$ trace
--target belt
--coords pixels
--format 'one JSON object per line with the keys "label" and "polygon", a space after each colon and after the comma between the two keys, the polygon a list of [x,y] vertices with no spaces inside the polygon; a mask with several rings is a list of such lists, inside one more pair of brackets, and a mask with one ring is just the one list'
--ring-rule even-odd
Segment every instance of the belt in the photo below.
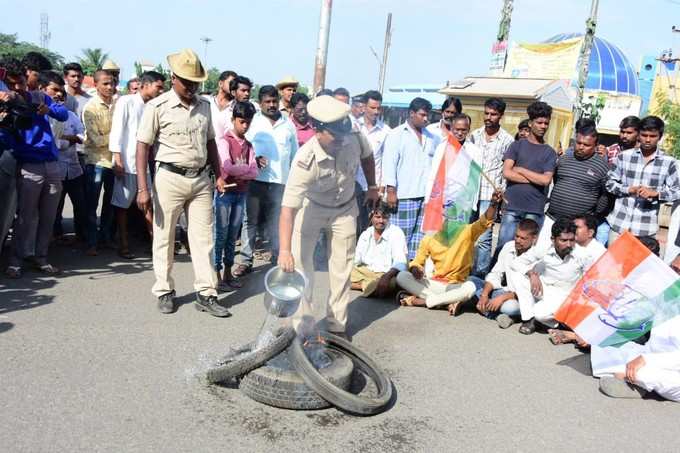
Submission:
{"label": "belt", "polygon": [[171,163],[159,162],[159,167],[174,173],[184,176],[188,178],[195,178],[199,176],[207,166],[207,164],[197,169],[188,168],[177,166]]}

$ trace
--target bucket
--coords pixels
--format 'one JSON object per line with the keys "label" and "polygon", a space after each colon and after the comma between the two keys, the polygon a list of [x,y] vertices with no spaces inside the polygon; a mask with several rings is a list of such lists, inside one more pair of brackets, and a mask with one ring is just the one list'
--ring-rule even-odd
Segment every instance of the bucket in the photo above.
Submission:
{"label": "bucket", "polygon": [[266,274],[264,280],[266,291],[264,301],[265,307],[270,314],[280,318],[284,318],[292,316],[298,309],[303,295],[308,283],[306,278],[303,273],[298,270],[290,273],[283,271],[280,267],[276,266],[269,270]]}

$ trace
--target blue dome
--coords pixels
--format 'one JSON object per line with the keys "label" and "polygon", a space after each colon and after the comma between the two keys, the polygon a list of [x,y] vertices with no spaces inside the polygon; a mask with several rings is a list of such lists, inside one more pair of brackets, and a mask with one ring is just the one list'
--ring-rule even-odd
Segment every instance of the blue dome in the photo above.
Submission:
{"label": "blue dome", "polygon": [[[596,36],[590,57],[589,74],[586,84],[586,89],[608,91],[633,95],[639,94],[637,73],[621,50],[610,42]],[[581,33],[566,33],[556,35],[548,39],[544,43],[557,43],[566,40],[583,37]]]}

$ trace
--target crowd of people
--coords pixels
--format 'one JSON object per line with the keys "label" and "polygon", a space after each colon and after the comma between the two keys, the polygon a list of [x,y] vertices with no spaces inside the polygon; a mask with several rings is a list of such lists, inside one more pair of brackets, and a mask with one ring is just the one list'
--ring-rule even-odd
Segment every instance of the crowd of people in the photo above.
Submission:
{"label": "crowd of people", "polygon": [[[390,298],[403,307],[445,308],[452,317],[469,308],[507,328],[518,322],[521,335],[543,330],[555,344],[574,342],[583,349],[589,346],[554,319],[555,312],[584,273],[624,231],[629,231],[657,254],[660,204],[680,200],[680,179],[676,160],[660,149],[665,122],[656,116],[624,118],[617,145],[601,146],[595,122],[584,118],[576,124],[572,147],[558,153],[545,140],[553,109],[543,101],[532,102],[516,132],[501,127],[507,104],[500,98],[490,98],[484,103],[483,126],[475,130],[459,99],[449,97],[441,106],[441,119],[429,125],[434,106],[419,96],[411,101],[406,121],[391,129],[382,118],[382,94],[373,90],[351,97],[347,89],[323,90],[310,99],[292,76],[259,88],[256,99],[251,99],[252,80],[231,70],[221,73],[216,93],[201,94],[198,87],[208,77],[195,52],[186,50],[168,56],[171,88],[165,92],[166,76],[153,70],[142,73],[119,92],[120,68],[109,60],[93,74],[95,93],[83,90],[84,73],[79,63],[67,63],[59,74],[45,57],[33,51],[20,60],[4,57],[0,101],[4,107],[0,114],[0,241],[12,230],[6,276],[19,279],[28,265],[49,276],[61,273],[48,259],[52,241],[68,240],[80,243],[86,256],[96,256],[102,248],[114,248],[123,259],[133,259],[128,230],[134,218],[152,241],[151,251],[156,280],[152,290],[162,314],[176,311],[172,270],[178,239],[190,252],[195,274],[196,308],[222,318],[232,315],[217,299],[218,291],[239,291],[258,257],[289,271],[297,267],[308,276],[312,292],[315,254],[328,258],[330,293],[326,323],[329,331],[345,336],[350,290],[361,291],[363,297]],[[480,170],[479,190],[473,194],[473,215],[451,243],[423,232],[423,217],[439,163],[451,151],[451,135]],[[675,338],[674,365],[660,365],[649,349],[641,352],[605,381],[603,391],[615,397],[654,391],[669,399],[680,400],[679,333],[666,329],[664,335]],[[66,194],[73,207],[73,236],[67,237],[61,222]],[[665,370],[644,381],[634,378],[650,361]]]}

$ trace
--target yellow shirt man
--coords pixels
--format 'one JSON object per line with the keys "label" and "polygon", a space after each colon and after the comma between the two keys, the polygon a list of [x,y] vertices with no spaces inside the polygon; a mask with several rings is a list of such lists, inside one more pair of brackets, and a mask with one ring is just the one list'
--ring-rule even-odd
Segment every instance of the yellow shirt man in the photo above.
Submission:
{"label": "yellow shirt man", "polygon": [[83,122],[85,129],[85,135],[84,148],[87,158],[87,163],[106,168],[112,168],[112,155],[109,149],[109,134],[111,129],[113,108],[113,103],[109,104],[105,103],[97,94],[88,101],[83,110]]}

